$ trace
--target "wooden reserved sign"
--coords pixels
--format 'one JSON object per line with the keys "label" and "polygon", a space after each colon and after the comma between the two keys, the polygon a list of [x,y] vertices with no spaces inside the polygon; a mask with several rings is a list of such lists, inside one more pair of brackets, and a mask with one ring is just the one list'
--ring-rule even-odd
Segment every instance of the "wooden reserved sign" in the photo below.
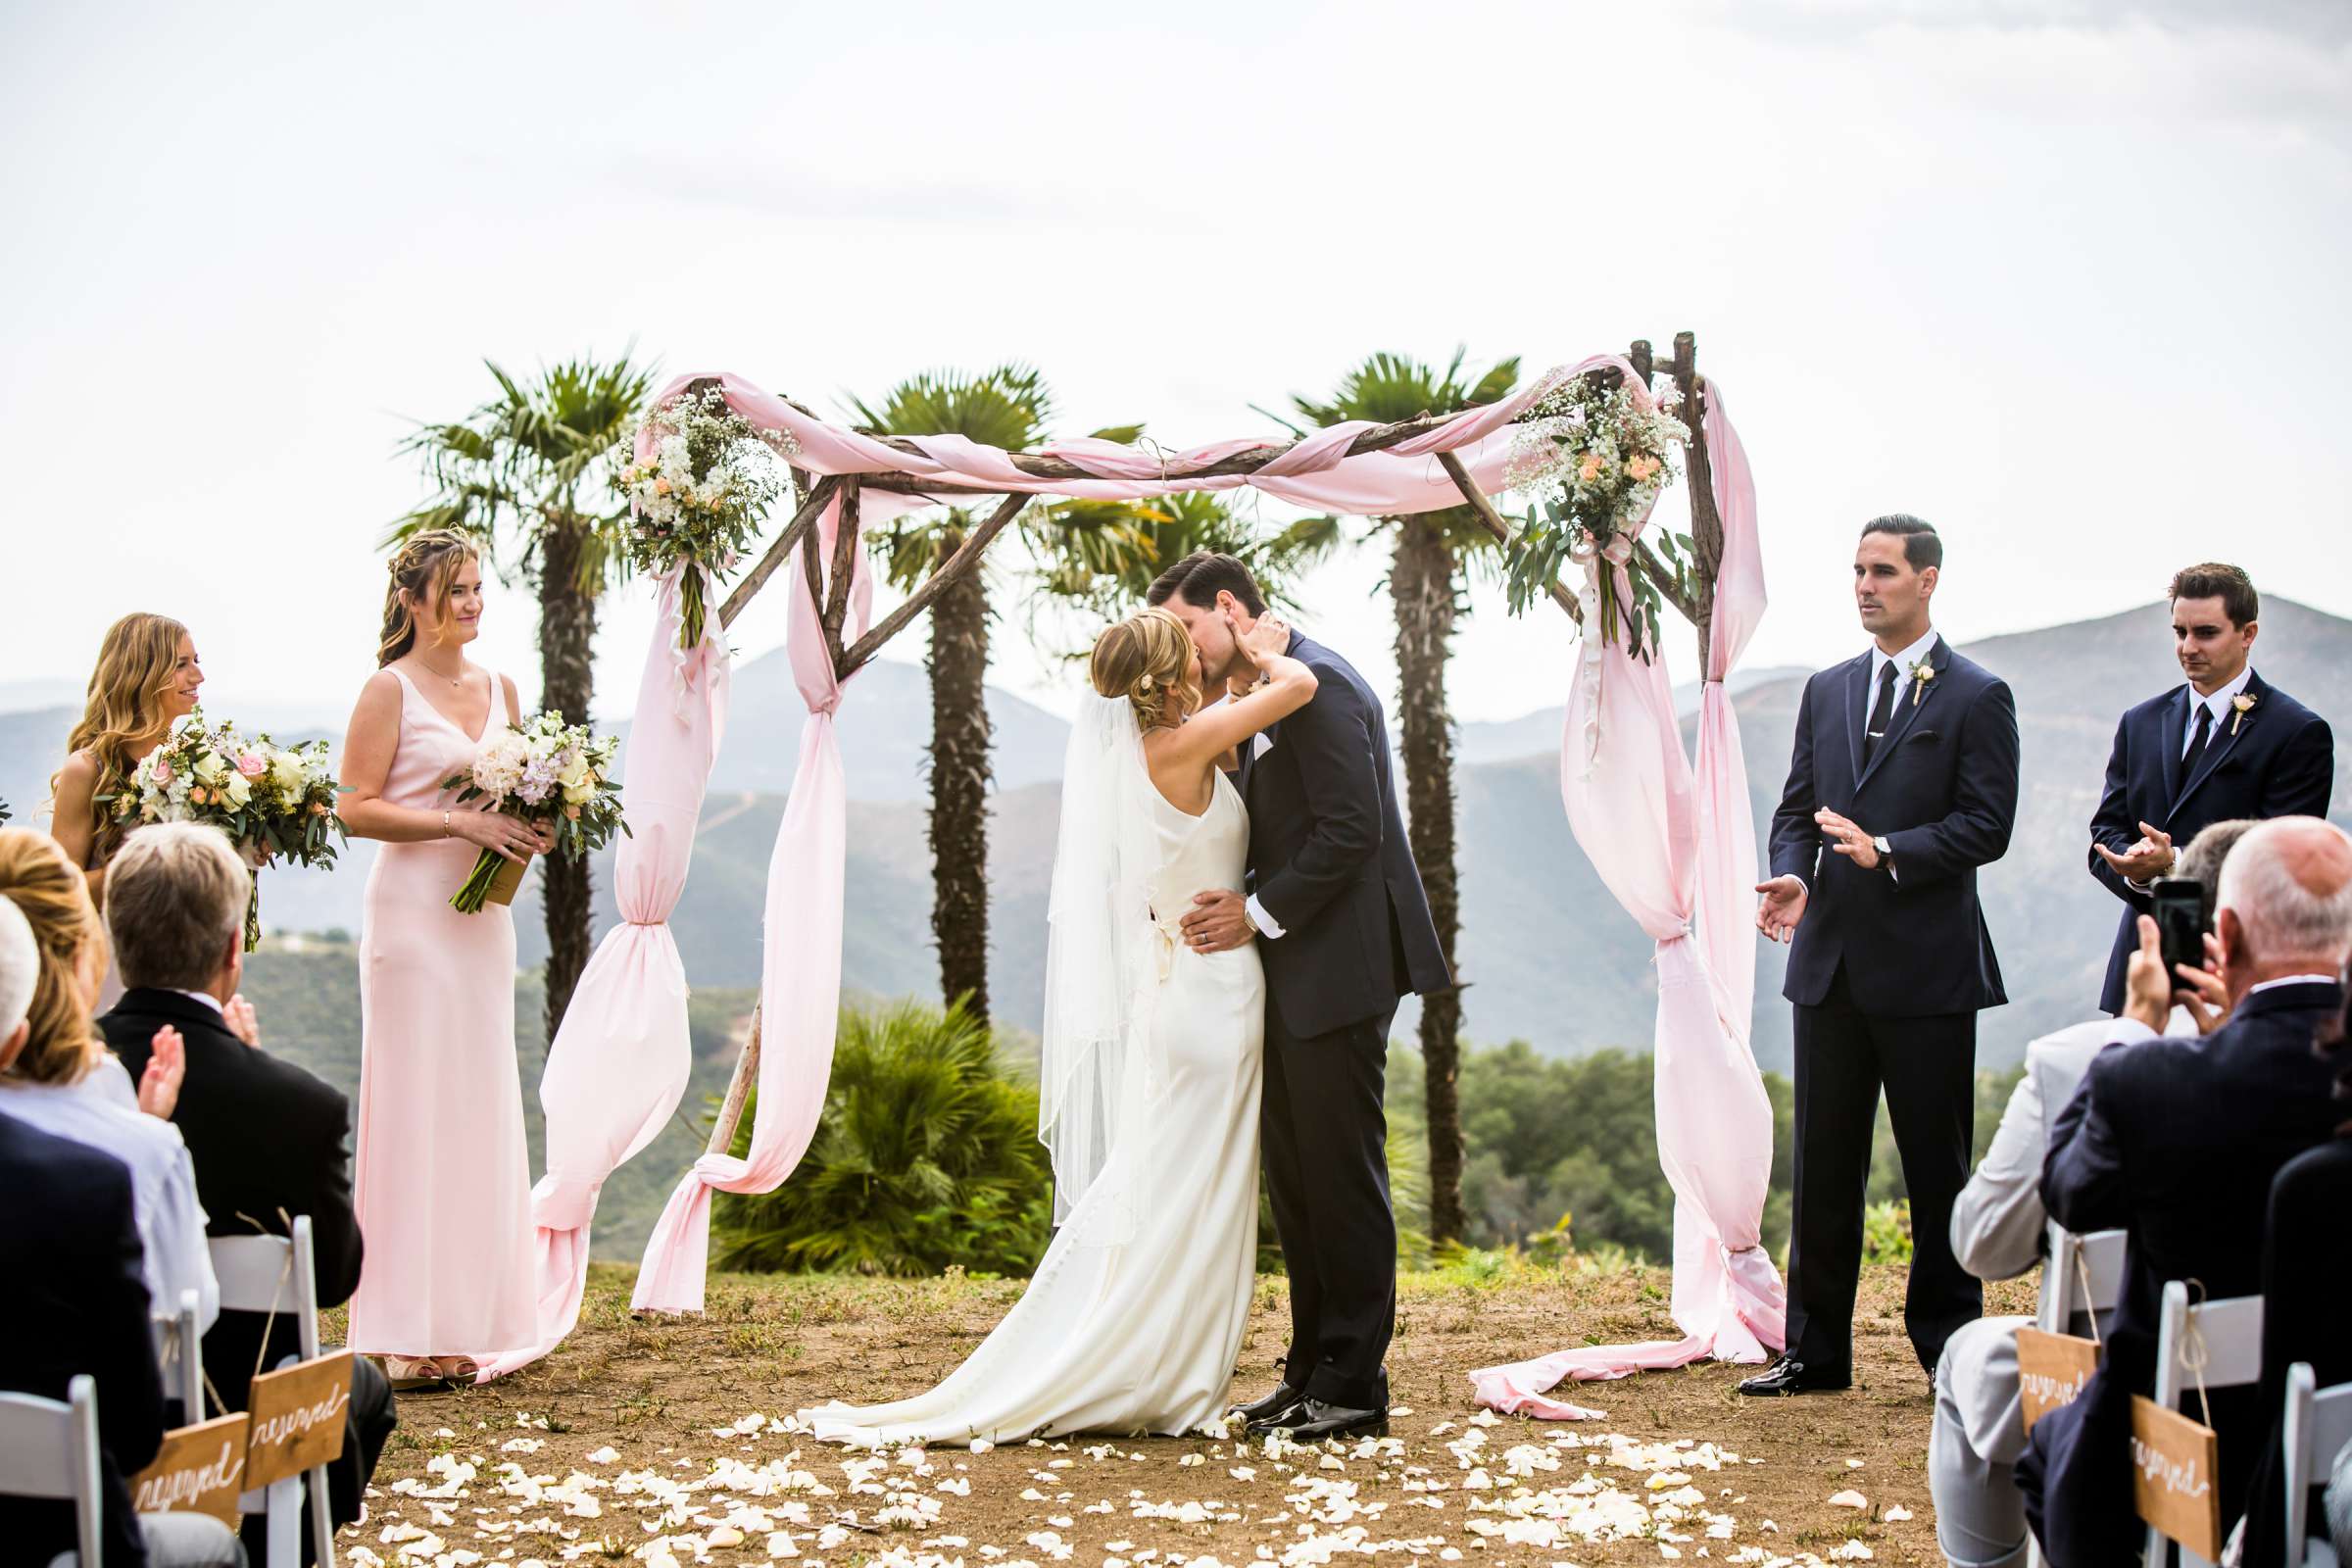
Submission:
{"label": "wooden reserved sign", "polygon": [[352,1351],[345,1349],[253,1378],[250,1387],[246,1488],[256,1490],[338,1458],[343,1448],[352,1379]]}
{"label": "wooden reserved sign", "polygon": [[2132,1445],[2135,1512],[2159,1532],[2210,1562],[2219,1561],[2223,1545],[2218,1494],[2214,1486],[2219,1450],[2215,1431],[2142,1396],[2132,1396]]}
{"label": "wooden reserved sign", "polygon": [[2054,1334],[2028,1326],[2017,1330],[2017,1348],[2023,1419],[2028,1432],[2047,1412],[2073,1404],[2099,1364],[2099,1348],[2096,1342],[2070,1335]]}
{"label": "wooden reserved sign", "polygon": [[167,1433],[153,1462],[131,1479],[132,1506],[138,1512],[195,1511],[212,1515],[235,1530],[239,1523],[239,1494],[243,1490],[248,1429],[248,1414],[237,1412]]}

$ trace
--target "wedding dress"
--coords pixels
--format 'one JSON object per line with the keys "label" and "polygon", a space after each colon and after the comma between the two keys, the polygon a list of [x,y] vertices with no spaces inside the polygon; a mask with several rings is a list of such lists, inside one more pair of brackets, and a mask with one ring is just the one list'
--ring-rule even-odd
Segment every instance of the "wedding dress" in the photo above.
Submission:
{"label": "wedding dress", "polygon": [[867,1446],[1023,1439],[1083,1432],[1178,1435],[1200,1430],[1222,1414],[1250,1301],[1256,1244],[1259,1094],[1265,984],[1254,946],[1204,956],[1184,945],[1178,924],[1200,891],[1242,888],[1249,820],[1238,791],[1217,773],[1208,807],[1198,818],[1171,806],[1150,782],[1130,705],[1092,697],[1072,735],[1054,887],[1041,1089],[1041,1134],[1054,1156],[1058,1232],[1022,1298],[963,1364],[928,1394],[877,1406],[827,1405],[800,1412],[819,1440]]}

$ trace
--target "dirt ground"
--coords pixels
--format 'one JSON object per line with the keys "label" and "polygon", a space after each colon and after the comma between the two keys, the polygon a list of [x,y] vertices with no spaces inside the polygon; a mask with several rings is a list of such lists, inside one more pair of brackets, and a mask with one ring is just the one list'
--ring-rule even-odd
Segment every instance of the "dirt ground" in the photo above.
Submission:
{"label": "dirt ground", "polygon": [[[782,1425],[795,1409],[844,1396],[865,1403],[921,1392],[960,1361],[1020,1291],[1018,1282],[714,1276],[704,1318],[637,1321],[626,1310],[633,1270],[598,1265],[580,1328],[552,1357],[511,1378],[465,1391],[407,1395],[364,1524],[345,1530],[341,1556],[353,1565],[595,1562],[713,1563],[1044,1565],[1311,1564],[1377,1552],[1481,1564],[1851,1561],[1937,1563],[1924,1466],[1933,1398],[1900,1330],[1901,1269],[1867,1270],[1857,1316],[1857,1386],[1846,1395],[1742,1401],[1732,1390],[1741,1370],[1718,1364],[1582,1387],[1569,1396],[1606,1418],[1567,1425],[1481,1415],[1464,1373],[1569,1346],[1674,1337],[1662,1270],[1578,1271],[1478,1261],[1401,1280],[1390,1439],[1269,1454],[1263,1446],[1197,1439],[1080,1438],[973,1452],[964,1445],[874,1456],[816,1445]],[[1261,1279],[1234,1391],[1248,1398],[1271,1387],[1286,1323],[1283,1282]],[[1987,1311],[2031,1310],[2031,1281],[1994,1288]]]}

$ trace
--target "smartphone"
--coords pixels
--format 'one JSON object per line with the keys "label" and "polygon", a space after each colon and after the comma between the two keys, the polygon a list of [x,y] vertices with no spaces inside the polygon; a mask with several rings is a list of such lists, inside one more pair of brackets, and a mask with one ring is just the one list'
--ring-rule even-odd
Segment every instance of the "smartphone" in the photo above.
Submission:
{"label": "smartphone", "polygon": [[2176,963],[2201,968],[2206,962],[2204,937],[2212,928],[2213,910],[2209,893],[2203,883],[2191,878],[2171,877],[2158,879],[2152,886],[2152,914],[2158,925],[2161,955],[2168,979],[2179,981]]}

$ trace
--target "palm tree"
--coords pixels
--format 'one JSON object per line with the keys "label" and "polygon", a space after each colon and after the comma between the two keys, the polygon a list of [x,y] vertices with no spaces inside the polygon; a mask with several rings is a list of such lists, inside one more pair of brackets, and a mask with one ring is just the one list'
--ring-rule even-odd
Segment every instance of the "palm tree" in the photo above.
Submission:
{"label": "palm tree", "polygon": [[[942,996],[984,1025],[989,1018],[986,800],[993,773],[985,686],[991,620],[990,580],[986,563],[933,599],[926,665],[932,691],[929,844],[934,859],[935,893],[932,925],[940,956]],[[1024,450],[1042,441],[1052,410],[1052,395],[1036,368],[1007,363],[974,375],[952,371],[924,372],[893,388],[878,410],[851,399],[864,426],[876,433],[903,435],[956,434],[1007,450]],[[952,556],[976,524],[965,508],[904,516],[872,536],[890,580],[901,589],[912,589]]]}
{"label": "palm tree", "polygon": [[[1453,968],[1459,914],[1454,823],[1453,736],[1446,707],[1446,674],[1454,623],[1467,607],[1461,573],[1466,559],[1491,543],[1468,505],[1382,520],[1395,531],[1389,584],[1396,619],[1400,741],[1405,772],[1409,839],[1446,963]],[[1518,376],[1518,358],[1501,360],[1472,384],[1461,378],[1465,350],[1457,349],[1443,373],[1405,356],[1378,352],[1343,376],[1329,401],[1294,397],[1297,413],[1319,426],[1357,418],[1385,423],[1490,403],[1507,395]],[[1425,997],[1418,1029],[1426,1078],[1430,1236],[1439,1245],[1460,1240],[1464,1229],[1461,1183],[1464,1150],[1457,1092],[1462,1013],[1459,987]]]}
{"label": "palm tree", "polygon": [[[653,386],[654,367],[634,365],[627,351],[609,366],[584,357],[549,367],[527,385],[485,361],[498,392],[459,422],[421,425],[399,449],[417,456],[434,495],[392,525],[387,544],[422,529],[451,526],[476,534],[506,580],[523,579],[535,589],[540,603],[541,705],[574,724],[587,723],[593,688],[592,652],[598,599],[627,566],[620,547],[626,505],[614,505],[604,459],[638,421]],[[588,860],[550,858],[543,866],[542,895],[549,949],[545,977],[546,1035],[552,1042],[590,951],[591,881]]]}

